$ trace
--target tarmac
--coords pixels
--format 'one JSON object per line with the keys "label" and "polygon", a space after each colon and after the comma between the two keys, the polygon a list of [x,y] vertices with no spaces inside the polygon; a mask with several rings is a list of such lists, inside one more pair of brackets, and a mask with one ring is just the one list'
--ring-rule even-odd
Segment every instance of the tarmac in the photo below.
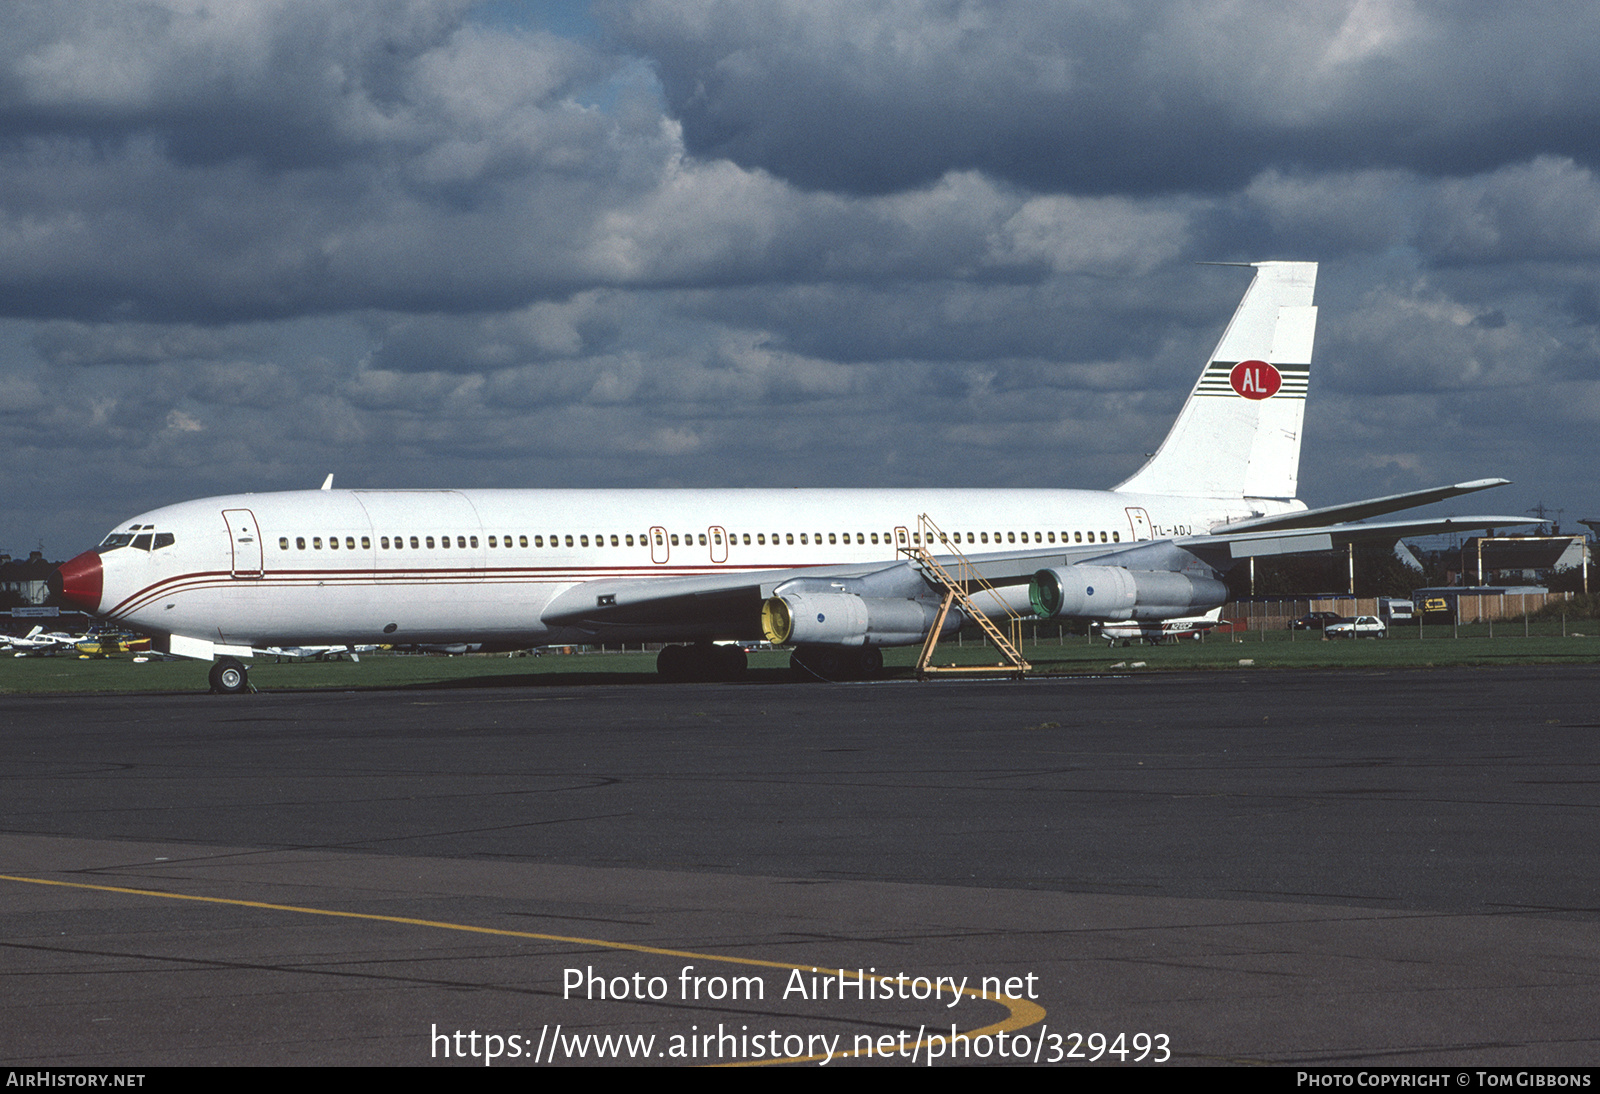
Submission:
{"label": "tarmac", "polygon": [[1600,1061],[1599,669],[1519,668],[1389,672],[1237,672],[915,684],[506,686],[345,692],[8,698],[0,766],[0,1061],[20,1067],[235,1064],[546,1065],[553,1063],[930,1064],[1593,1065]]}

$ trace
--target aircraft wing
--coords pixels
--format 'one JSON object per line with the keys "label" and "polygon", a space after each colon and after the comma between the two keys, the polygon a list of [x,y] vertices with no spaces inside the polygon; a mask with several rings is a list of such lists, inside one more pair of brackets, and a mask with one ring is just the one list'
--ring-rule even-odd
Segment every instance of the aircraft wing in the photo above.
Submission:
{"label": "aircraft wing", "polygon": [[[760,571],[735,571],[686,576],[598,579],[573,586],[556,597],[541,614],[541,622],[554,627],[573,627],[601,636],[609,629],[625,629],[631,634],[654,627],[681,637],[686,630],[699,630],[704,637],[759,637],[762,604],[778,590],[804,586],[809,589],[833,588],[873,597],[914,598],[929,593],[931,586],[918,564],[908,559],[887,559],[867,563]],[[1065,551],[1058,547],[968,556],[969,569],[995,586],[1025,586],[1037,570],[1046,565],[1069,565],[1089,557],[1104,558],[1105,545]],[[943,563],[953,566],[956,560],[940,556]]]}
{"label": "aircraft wing", "polygon": [[1525,516],[1480,515],[1403,521],[1344,523],[1250,531],[1235,531],[1238,525],[1228,526],[1229,531],[1182,538],[1174,542],[1206,559],[1219,569],[1226,569],[1228,565],[1213,560],[1221,557],[1220,548],[1227,548],[1226,560],[1254,557],[1327,551],[1353,543],[1393,543],[1403,538],[1520,526],[1536,523]]}
{"label": "aircraft wing", "polygon": [[[796,591],[839,591],[871,598],[917,598],[927,596],[934,587],[917,562],[902,558],[857,564],[761,571],[731,571],[687,576],[596,579],[573,586],[556,597],[540,615],[545,625],[582,630],[604,641],[607,631],[627,631],[632,642],[641,631],[655,629],[681,640],[687,630],[708,638],[741,638],[761,635],[761,606],[771,595]],[[1294,527],[1227,526],[1227,530],[1173,539],[1147,540],[1121,544],[1027,549],[965,556],[967,570],[1000,590],[1018,589],[999,598],[1014,608],[1027,612],[1027,596],[1019,591],[1042,569],[1084,564],[1142,571],[1196,572],[1203,565],[1222,572],[1243,558],[1329,551],[1350,543],[1393,542],[1405,537],[1533,524],[1522,516],[1490,515],[1363,523],[1346,522]],[[940,555],[940,561],[954,572],[958,560]],[[1390,499],[1325,510],[1346,511]]]}

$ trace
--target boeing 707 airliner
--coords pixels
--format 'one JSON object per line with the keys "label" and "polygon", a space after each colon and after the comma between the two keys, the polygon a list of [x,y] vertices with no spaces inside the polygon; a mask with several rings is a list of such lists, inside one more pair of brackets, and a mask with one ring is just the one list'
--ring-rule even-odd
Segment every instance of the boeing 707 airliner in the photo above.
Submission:
{"label": "boeing 707 airliner", "polygon": [[[1250,286],[1161,447],[1136,474],[1112,489],[335,490],[233,495],[179,503],[139,515],[60,568],[50,581],[62,600],[158,638],[159,649],[211,662],[214,691],[248,691],[246,659],[263,647],[470,643],[488,650],[549,644],[662,642],[657,667],[669,679],[725,679],[743,672],[743,654],[717,640],[763,639],[795,647],[795,666],[831,678],[872,676],[882,665],[881,647],[920,644],[939,615],[943,590],[908,548],[965,557],[991,586],[978,611],[1030,610],[1038,618],[1104,621],[1159,620],[1207,614],[1227,599],[1221,575],[1246,557],[1326,550],[1354,541],[1396,542],[1401,536],[1525,523],[1515,516],[1370,523],[1367,519],[1505,483],[1489,479],[1313,510],[1295,498],[1315,320],[1315,262],[1259,262]],[[923,514],[941,531],[923,543]],[[941,625],[953,631],[964,617],[951,611]]]}

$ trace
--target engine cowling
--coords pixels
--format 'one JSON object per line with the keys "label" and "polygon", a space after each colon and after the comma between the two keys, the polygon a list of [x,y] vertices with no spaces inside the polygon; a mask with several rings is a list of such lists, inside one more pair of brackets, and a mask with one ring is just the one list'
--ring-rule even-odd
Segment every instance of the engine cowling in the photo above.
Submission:
{"label": "engine cowling", "polygon": [[[766,638],[776,644],[859,646],[895,646],[921,643],[937,617],[937,607],[916,600],[887,598],[866,598],[850,593],[824,593],[796,592],[771,597],[762,605],[762,625]],[[952,611],[946,617],[943,633],[952,633],[961,625],[961,613]]]}
{"label": "engine cowling", "polygon": [[1222,581],[1169,571],[1142,571],[1111,567],[1081,565],[1040,570],[1034,576],[1029,587],[1030,604],[1040,618],[1071,618],[1110,621],[1135,620],[1159,620],[1201,614],[1225,604],[1229,592]]}

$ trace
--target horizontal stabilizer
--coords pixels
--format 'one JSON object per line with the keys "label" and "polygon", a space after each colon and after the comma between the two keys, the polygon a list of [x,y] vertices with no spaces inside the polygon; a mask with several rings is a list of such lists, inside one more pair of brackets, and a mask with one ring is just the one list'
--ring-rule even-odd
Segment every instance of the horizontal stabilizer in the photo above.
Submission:
{"label": "horizontal stabilizer", "polygon": [[[1213,527],[1213,533],[1224,533],[1309,528],[1362,520],[1375,516],[1421,506],[1465,494],[1509,484],[1510,480],[1491,478],[1387,496],[1333,506],[1255,518]],[[1509,522],[1515,524],[1533,523],[1522,520]],[[1497,525],[1507,523],[1497,518]]]}

